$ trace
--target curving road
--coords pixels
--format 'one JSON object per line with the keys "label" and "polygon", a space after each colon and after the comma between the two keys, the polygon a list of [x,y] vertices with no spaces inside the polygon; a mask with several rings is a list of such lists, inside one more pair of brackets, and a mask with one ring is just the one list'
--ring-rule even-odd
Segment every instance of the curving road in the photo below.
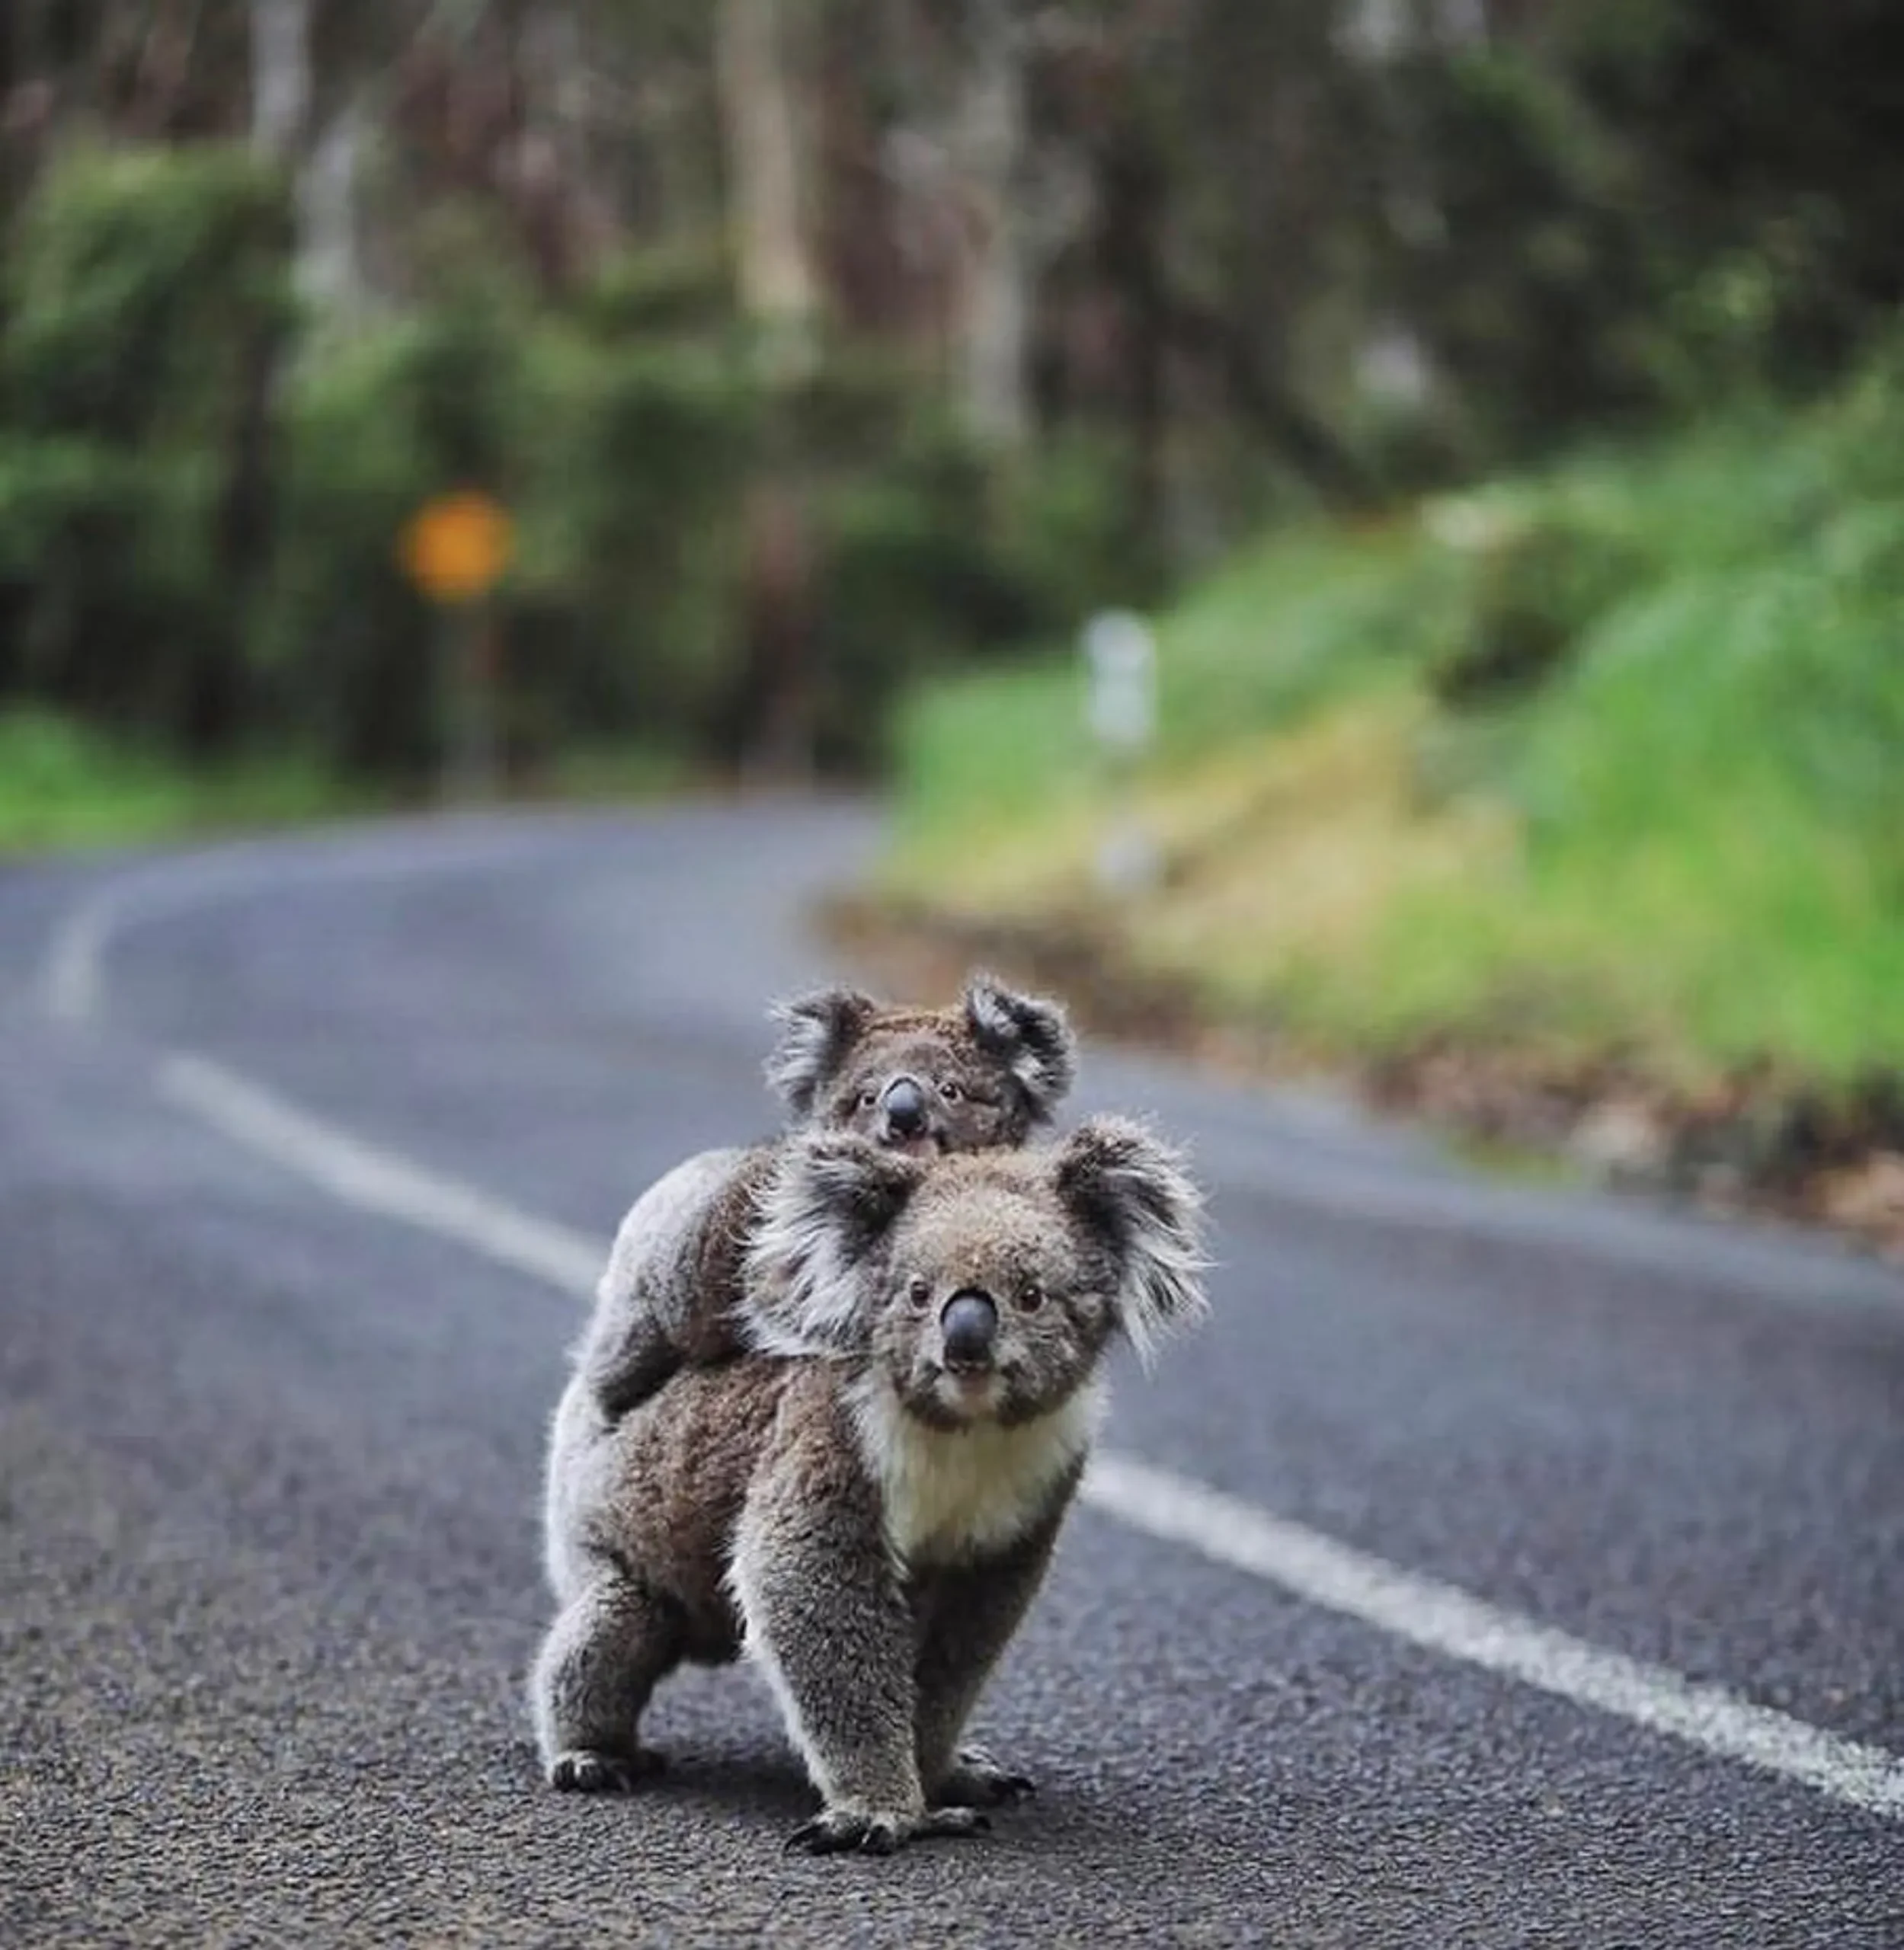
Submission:
{"label": "curving road", "polygon": [[773,804],[376,827],[161,858],[0,868],[0,1944],[1266,1944],[1352,1945],[1904,1946],[1904,1278],[1819,1241],[1487,1183],[1323,1098],[1266,1098],[1093,1048],[1078,1106],[1138,1108],[1193,1145],[1220,1228],[1213,1321],[1145,1379],[1122,1379],[1105,1459],[1044,1596],[981,1712],[979,1731],[1042,1785],[985,1839],[868,1862],[782,1854],[809,1802],[763,1687],[746,1672],[687,1674],[663,1691],[650,1724],[674,1769],[638,1798],[587,1801],[539,1787],[519,1695],[543,1616],[536,1517],[540,1440],[597,1255],[632,1191],[686,1151],[765,1128],[763,1001],[833,969],[799,926],[806,901],[867,857],[874,829],[853,807]]}

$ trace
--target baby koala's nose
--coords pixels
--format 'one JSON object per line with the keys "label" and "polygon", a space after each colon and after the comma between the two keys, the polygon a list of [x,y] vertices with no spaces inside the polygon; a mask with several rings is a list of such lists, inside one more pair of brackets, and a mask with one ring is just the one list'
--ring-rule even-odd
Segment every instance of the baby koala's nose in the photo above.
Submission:
{"label": "baby koala's nose", "polygon": [[946,1305],[940,1318],[946,1367],[955,1371],[982,1370],[989,1366],[999,1324],[996,1305],[987,1295],[975,1289],[965,1289],[955,1293]]}
{"label": "baby koala's nose", "polygon": [[894,1079],[885,1088],[880,1103],[889,1130],[901,1139],[912,1139],[923,1134],[928,1127],[929,1110],[924,1092],[914,1079],[903,1076]]}

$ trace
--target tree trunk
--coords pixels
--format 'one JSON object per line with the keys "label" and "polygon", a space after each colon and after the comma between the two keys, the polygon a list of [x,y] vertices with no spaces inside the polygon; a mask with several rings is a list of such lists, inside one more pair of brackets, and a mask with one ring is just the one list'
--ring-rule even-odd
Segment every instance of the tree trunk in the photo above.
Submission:
{"label": "tree trunk", "polygon": [[1027,347],[1032,317],[1032,255],[1020,207],[1028,137],[1025,34],[1017,0],[974,0],[971,11],[971,72],[959,120],[959,150],[973,217],[973,253],[964,337],[964,394],[969,423],[981,438],[1003,447],[1019,448],[1028,436]]}
{"label": "tree trunk", "polygon": [[300,158],[295,178],[297,219],[296,281],[299,291],[324,312],[346,319],[363,309],[367,296],[356,197],[359,167],[369,120],[360,101],[351,97],[339,104]]}
{"label": "tree trunk", "polygon": [[716,18],[717,59],[729,174],[728,197],[735,241],[739,288],[743,308],[796,359],[805,352],[817,309],[816,283],[803,222],[804,171],[792,75],[789,72],[787,8],[779,0],[721,0]]}
{"label": "tree trunk", "polygon": [[[248,631],[272,545],[272,429],[283,343],[283,322],[267,310],[253,318],[240,349],[214,541],[232,633],[238,636]],[[251,11],[251,139],[254,148],[291,168],[302,145],[310,110],[309,0],[253,0]],[[230,744],[245,714],[240,687],[245,659],[208,640],[188,676],[182,729],[190,747],[200,752],[216,752]]]}
{"label": "tree trunk", "polygon": [[289,161],[302,146],[309,118],[312,92],[310,41],[312,0],[251,0],[251,137],[254,148]]}
{"label": "tree trunk", "polygon": [[1166,570],[1166,446],[1168,430],[1169,307],[1163,257],[1167,184],[1164,169],[1147,133],[1127,117],[1110,136],[1100,168],[1100,257],[1106,279],[1118,296],[1125,406],[1131,439],[1133,474],[1128,503],[1125,564],[1136,593],[1148,596]]}
{"label": "tree trunk", "polygon": [[813,767],[818,676],[813,668],[814,548],[791,440],[792,393],[811,366],[818,286],[803,219],[804,171],[795,86],[788,56],[789,8],[777,0],[721,0],[715,20],[718,70],[728,168],[728,197],[741,305],[757,328],[769,395],[770,452],[745,500],[747,551],[741,740],[742,769],[756,777],[782,782],[805,779]]}

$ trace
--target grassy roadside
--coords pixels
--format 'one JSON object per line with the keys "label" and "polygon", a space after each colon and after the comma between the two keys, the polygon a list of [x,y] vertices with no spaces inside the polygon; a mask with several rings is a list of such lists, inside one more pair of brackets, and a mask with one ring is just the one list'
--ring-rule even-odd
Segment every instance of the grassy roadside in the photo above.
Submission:
{"label": "grassy roadside", "polygon": [[1114,903],[1094,881],[1107,792],[1082,741],[1080,676],[1064,662],[1027,666],[923,694],[903,727],[899,833],[876,891],[888,916],[1063,960],[1133,994],[1170,996],[1186,1016],[1267,1039],[1285,1059],[1349,1066],[1399,1101],[1419,1101],[1487,1135],[1580,1140],[1651,1175],[1685,1165],[1710,1188],[1799,1175],[1804,1204],[1869,1199],[1870,1161],[1904,1151],[1904,365],[1894,357],[1806,414],[1746,414],[1646,450],[1591,454],[1362,529],[1326,526],[1272,539],[1160,619],[1161,724],[1158,750],[1136,791],[1162,863],[1153,892]]}
{"label": "grassy roadside", "polygon": [[151,751],[113,740],[61,716],[22,707],[0,712],[0,855],[50,849],[145,842],[191,833],[299,821],[366,809],[367,804],[315,768],[290,761],[254,762],[195,771]]}
{"label": "grassy roadside", "polygon": [[[282,756],[196,769],[136,744],[114,740],[63,716],[27,708],[0,710],[0,855],[77,847],[138,843],[402,810],[405,803],[393,794],[350,785],[307,759]],[[580,747],[561,755],[525,788],[523,797],[569,804],[620,803],[681,790],[692,782],[683,766],[664,756],[620,746]]]}

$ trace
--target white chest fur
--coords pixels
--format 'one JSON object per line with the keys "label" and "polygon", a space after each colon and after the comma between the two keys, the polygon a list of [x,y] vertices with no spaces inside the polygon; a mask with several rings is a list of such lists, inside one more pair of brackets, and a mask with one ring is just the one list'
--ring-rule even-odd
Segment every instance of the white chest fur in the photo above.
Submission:
{"label": "white chest fur", "polygon": [[1048,1508],[1051,1495],[1065,1474],[1090,1445],[1104,1406],[1104,1388],[1093,1381],[1050,1415],[1009,1429],[986,1422],[953,1431],[930,1428],[904,1411],[889,1389],[875,1386],[859,1400],[856,1419],[863,1452],[883,1495],[888,1538],[901,1561],[913,1564],[954,1562],[1003,1547],[1022,1534]]}

